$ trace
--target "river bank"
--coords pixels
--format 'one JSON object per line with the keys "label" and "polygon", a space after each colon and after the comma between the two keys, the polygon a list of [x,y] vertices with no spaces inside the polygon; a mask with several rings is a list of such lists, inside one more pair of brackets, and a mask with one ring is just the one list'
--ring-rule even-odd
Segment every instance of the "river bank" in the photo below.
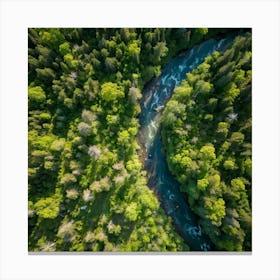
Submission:
{"label": "river bank", "polygon": [[174,58],[163,68],[162,73],[159,77],[149,82],[144,88],[141,103],[141,113],[139,117],[140,125],[138,136],[138,143],[140,147],[139,156],[144,167],[147,172],[148,186],[154,191],[167,215],[171,217],[176,230],[193,251],[203,251],[214,250],[213,246],[208,238],[203,233],[199,224],[198,218],[193,214],[180,191],[178,183],[169,171],[161,142],[160,131],[160,118],[162,110],[170,98],[175,87],[179,85],[186,75],[202,63],[205,58],[213,52],[224,50],[231,43],[232,38],[223,39],[218,40],[211,39],[193,47],[188,51],[180,53]]}

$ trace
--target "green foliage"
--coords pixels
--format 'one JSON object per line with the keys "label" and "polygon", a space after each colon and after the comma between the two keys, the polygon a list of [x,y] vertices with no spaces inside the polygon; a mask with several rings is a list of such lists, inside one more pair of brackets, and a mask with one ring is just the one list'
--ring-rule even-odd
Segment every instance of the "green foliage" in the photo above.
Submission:
{"label": "green foliage", "polygon": [[235,161],[231,160],[226,160],[223,165],[226,170],[233,170],[237,168],[236,163],[235,165]]}
{"label": "green foliage", "polygon": [[216,159],[215,151],[215,147],[214,147],[210,145],[206,145],[204,146],[200,149],[201,157],[202,159],[206,161],[208,160],[212,160]]}
{"label": "green foliage", "polygon": [[42,43],[43,43],[49,47],[54,49],[57,50],[60,44],[64,41],[64,37],[60,30],[57,28],[51,28],[47,29],[41,29],[39,32],[40,39]]}
{"label": "green foliage", "polygon": [[131,43],[130,43],[127,48],[129,57],[130,57],[136,61],[136,63],[139,63],[140,56],[140,52],[141,50],[139,46],[139,42],[135,42],[135,41]]}
{"label": "green foliage", "polygon": [[222,138],[226,138],[228,134],[229,124],[230,123],[224,122],[219,122],[218,125],[217,131],[218,135],[222,137]]}
{"label": "green foliage", "polygon": [[[191,29],[187,30],[162,28],[100,28],[96,29],[78,28],[31,28],[27,31],[29,36],[28,57],[28,141],[29,251],[181,251],[190,249],[175,232],[170,220],[161,209],[155,195],[146,186],[146,174],[141,171],[143,167],[137,153],[138,147],[136,139],[139,126],[137,116],[140,111],[139,103],[143,86],[152,78],[161,74],[162,67],[176,53],[210,37],[207,29]],[[177,125],[183,125],[187,114],[185,101],[191,98],[194,85],[177,90],[179,98],[170,108],[170,117],[167,113],[165,118],[175,121]],[[193,157],[192,153],[179,153],[177,166],[185,169],[189,164],[192,171],[189,175],[194,176],[200,166]],[[236,73],[234,81],[238,88],[241,84],[245,87],[250,76],[248,65],[249,53],[241,57],[240,67],[247,67],[245,73]],[[204,90],[209,97],[213,93],[212,84],[197,85],[197,90]],[[208,61],[201,69],[207,77],[210,68]],[[243,169],[249,171],[250,163],[243,160]],[[194,186],[194,197],[199,197],[200,190]],[[228,188],[227,197],[233,197]],[[222,32],[219,28],[211,34]],[[241,90],[236,99],[243,95]],[[242,217],[248,221],[246,213]],[[247,137],[246,131],[241,132]]]}
{"label": "green foliage", "polygon": [[216,226],[220,226],[223,218],[224,218],[225,214],[225,201],[221,198],[220,198],[216,200],[206,199],[205,203],[206,217],[207,217],[211,220],[212,224]]}
{"label": "green foliage", "polygon": [[118,63],[117,59],[113,57],[106,57],[105,61],[105,65],[107,72],[116,72]]}
{"label": "green foliage", "polygon": [[163,114],[162,118],[164,125],[169,126],[174,126],[176,123],[178,126],[182,123],[180,123],[180,119],[182,119],[184,120],[186,116],[186,109],[185,111],[186,106],[176,100],[169,100],[171,101],[167,104],[166,109]]}
{"label": "green foliage", "polygon": [[241,182],[243,181],[237,178],[231,180],[231,185],[233,192],[239,193],[243,191],[245,191],[245,186],[243,182]]}
{"label": "green foliage", "polygon": [[[251,250],[251,174],[252,170],[251,149],[251,50],[251,35],[247,34],[242,37],[237,37],[231,46],[223,52],[219,53],[215,52],[191,73],[187,74],[187,78],[175,89],[172,97],[167,104],[162,116],[162,133],[163,143],[166,151],[169,168],[181,184],[181,191],[186,193],[192,210],[200,217],[200,223],[218,250],[238,251]],[[207,30],[196,30],[197,36],[201,36]],[[178,109],[184,106],[185,114]]]}
{"label": "green foliage", "polygon": [[78,64],[78,60],[75,60],[72,54],[70,53],[68,53],[64,55],[64,60],[67,65],[72,69],[73,69],[77,68]]}
{"label": "green foliage", "polygon": [[239,144],[242,144],[244,140],[244,134],[240,132],[233,132],[230,139],[231,141],[231,142]]}
{"label": "green foliage", "polygon": [[175,95],[179,97],[180,97],[180,99],[184,102],[189,99],[192,89],[192,87],[191,87],[183,81],[181,85],[182,86],[177,86],[174,90],[173,96],[174,95]]}
{"label": "green foliage", "polygon": [[126,130],[122,131],[121,130],[118,134],[118,143],[121,145],[125,146],[129,144],[130,139],[130,135],[128,131]]}
{"label": "green foliage", "polygon": [[76,181],[77,181],[75,176],[72,174],[67,173],[61,178],[60,183],[64,185],[70,185],[74,183],[76,183]]}
{"label": "green foliage", "polygon": [[197,186],[199,190],[204,191],[205,191],[209,184],[209,182],[207,178],[205,178],[197,180]]}
{"label": "green foliage", "polygon": [[45,219],[54,219],[58,216],[59,210],[59,201],[58,197],[47,197],[49,198],[41,199],[34,204],[34,209],[35,209],[38,216]]}
{"label": "green foliage", "polygon": [[247,158],[244,163],[245,172],[251,179],[252,173],[252,160],[249,158]]}
{"label": "green foliage", "polygon": [[42,113],[39,115],[40,119],[44,122],[46,122],[50,120],[51,120],[52,117],[51,117],[50,113],[45,112],[43,113]]}
{"label": "green foliage", "polygon": [[225,89],[226,91],[226,95],[229,99],[231,103],[234,102],[235,98],[240,94],[240,89],[238,89],[237,85],[233,82],[232,82],[228,84]]}
{"label": "green foliage", "polygon": [[65,140],[63,139],[58,139],[60,140],[55,140],[50,147],[50,150],[56,152],[61,152],[64,148],[65,144]]}
{"label": "green foliage", "polygon": [[199,34],[206,35],[208,32],[208,28],[196,28],[196,32]]}
{"label": "green foliage", "polygon": [[109,82],[108,83],[104,83],[101,87],[101,93],[100,91],[101,97],[102,99],[107,102],[115,101],[124,97],[124,95],[123,88],[119,86],[115,83]]}
{"label": "green foliage", "polygon": [[103,191],[109,191],[111,187],[111,183],[109,178],[107,177],[102,178],[101,180],[93,182],[90,186],[90,189],[95,192],[98,193],[99,193]]}
{"label": "green foliage", "polygon": [[168,51],[168,47],[167,49],[166,44],[165,42],[159,42],[153,47],[154,51],[155,61],[160,61],[161,58],[166,56]]}
{"label": "green foliage", "polygon": [[65,42],[60,45],[59,46],[59,52],[60,52],[62,56],[64,56],[69,53],[71,52],[71,50],[69,42]]}
{"label": "green foliage", "polygon": [[196,84],[195,88],[196,94],[204,95],[210,93],[213,87],[214,86],[211,83],[203,81],[205,80],[200,80],[196,82]]}
{"label": "green foliage", "polygon": [[31,103],[41,103],[45,101],[46,99],[46,95],[44,91],[41,86],[37,86],[35,87],[29,87],[28,90],[28,98]]}
{"label": "green foliage", "polygon": [[127,207],[125,211],[125,217],[130,221],[136,221],[138,217],[140,210],[139,212],[139,208],[136,202],[131,202],[133,203],[130,203]]}
{"label": "green foliage", "polygon": [[55,72],[50,68],[46,67],[42,69],[37,68],[36,71],[38,79],[43,82],[47,84],[50,84],[55,78]]}

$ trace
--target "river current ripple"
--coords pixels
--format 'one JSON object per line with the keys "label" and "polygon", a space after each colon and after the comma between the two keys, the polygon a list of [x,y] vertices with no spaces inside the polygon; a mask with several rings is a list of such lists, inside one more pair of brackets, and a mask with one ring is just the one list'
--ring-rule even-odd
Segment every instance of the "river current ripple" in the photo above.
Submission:
{"label": "river current ripple", "polygon": [[160,76],[147,84],[143,91],[143,97],[141,103],[141,112],[139,119],[141,125],[138,136],[139,143],[142,148],[142,153],[144,160],[144,167],[147,172],[149,187],[154,191],[167,215],[171,217],[175,228],[178,233],[190,247],[191,251],[204,251],[215,250],[209,239],[203,232],[198,222],[198,218],[190,209],[179,188],[179,184],[170,172],[168,168],[165,156],[163,152],[160,131],[160,117],[163,109],[173,93],[174,88],[180,84],[182,80],[186,78],[186,74],[190,72],[203,62],[205,58],[215,51],[222,51],[226,49],[232,41],[232,37],[219,40],[211,39],[195,46],[191,49],[178,55],[174,58],[164,67]]}

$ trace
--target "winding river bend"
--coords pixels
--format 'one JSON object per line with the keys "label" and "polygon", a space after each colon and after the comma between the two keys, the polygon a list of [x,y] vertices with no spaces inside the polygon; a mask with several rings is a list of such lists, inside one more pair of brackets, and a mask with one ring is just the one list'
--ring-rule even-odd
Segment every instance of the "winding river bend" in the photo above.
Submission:
{"label": "winding river bend", "polygon": [[215,249],[208,238],[204,235],[198,222],[198,218],[192,212],[183,197],[179,189],[179,184],[169,171],[162,147],[160,132],[160,118],[162,110],[170,98],[175,87],[179,85],[186,75],[203,62],[205,58],[215,51],[223,51],[232,42],[232,38],[217,40],[211,39],[193,47],[192,49],[182,53],[171,60],[169,64],[165,66],[160,77],[152,81],[144,88],[141,106],[141,113],[139,118],[141,127],[139,131],[138,138],[144,160],[144,165],[148,175],[148,185],[154,191],[167,215],[171,216],[176,230],[179,234],[190,247],[191,251],[206,251]]}

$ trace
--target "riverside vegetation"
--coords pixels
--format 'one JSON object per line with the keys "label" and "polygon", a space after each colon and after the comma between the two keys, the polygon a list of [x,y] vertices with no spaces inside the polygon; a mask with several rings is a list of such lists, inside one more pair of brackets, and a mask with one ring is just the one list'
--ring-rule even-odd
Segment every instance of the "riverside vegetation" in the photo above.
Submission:
{"label": "riverside vegetation", "polygon": [[251,250],[251,178],[252,174],[251,143],[251,129],[252,125],[251,108],[251,33],[245,36],[236,38],[231,47],[222,53],[215,52],[210,56],[196,69],[187,75],[186,79],[174,91],[172,98],[168,103],[162,117],[162,137],[166,151],[169,168],[181,184],[181,191],[186,194],[186,198],[191,208],[200,218],[199,222],[218,250],[233,251]]}

